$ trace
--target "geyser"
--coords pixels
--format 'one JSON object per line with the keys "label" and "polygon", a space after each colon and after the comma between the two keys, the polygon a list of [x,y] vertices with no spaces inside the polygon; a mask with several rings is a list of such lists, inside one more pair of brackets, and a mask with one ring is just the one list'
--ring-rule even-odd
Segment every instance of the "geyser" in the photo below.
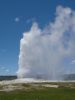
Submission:
{"label": "geyser", "polygon": [[62,62],[65,57],[70,57],[75,56],[75,51],[74,53],[75,47],[75,12],[73,11],[69,8],[64,8],[60,6],[56,8],[56,17],[54,22],[52,23],[48,23],[50,24],[43,29],[40,29],[37,23],[33,23],[33,24],[29,32],[25,32],[23,35],[23,37],[20,41],[20,46],[19,63],[19,68],[17,74],[19,78],[39,78],[43,79],[58,80],[62,76],[63,72],[62,67],[63,69]]}

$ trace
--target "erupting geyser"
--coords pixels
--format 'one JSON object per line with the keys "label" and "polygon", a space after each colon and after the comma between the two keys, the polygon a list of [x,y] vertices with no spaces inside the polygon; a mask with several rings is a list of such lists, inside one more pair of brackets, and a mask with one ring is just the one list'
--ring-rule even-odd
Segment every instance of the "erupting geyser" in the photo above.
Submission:
{"label": "erupting geyser", "polygon": [[62,67],[63,67],[62,64],[63,59],[68,56],[68,57],[75,56],[75,51],[74,53],[75,47],[75,12],[73,11],[69,8],[64,8],[60,6],[56,8],[56,17],[54,22],[52,23],[51,23],[43,29],[41,29],[39,28],[37,23],[33,23],[33,24],[29,32],[25,32],[23,35],[23,37],[20,41],[20,46],[19,63],[19,68],[17,74],[19,78],[39,78],[44,79],[57,80],[61,78],[59,77],[63,74]]}

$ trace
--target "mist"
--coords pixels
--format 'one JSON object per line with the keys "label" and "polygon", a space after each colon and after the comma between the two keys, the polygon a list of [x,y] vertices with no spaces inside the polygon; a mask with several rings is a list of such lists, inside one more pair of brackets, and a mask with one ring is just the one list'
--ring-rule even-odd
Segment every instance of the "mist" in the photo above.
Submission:
{"label": "mist", "polygon": [[28,32],[23,33],[23,36],[20,41],[20,48],[19,59],[18,63],[19,67],[17,73],[18,78],[36,78],[53,80],[57,80],[62,79],[63,72],[63,68],[62,63],[64,58],[68,57],[72,57],[75,56],[75,23],[75,11],[67,7],[65,8],[61,6],[58,6],[56,9],[55,18],[53,22],[51,23],[50,21],[49,24],[47,26],[42,29],[39,26],[37,22],[34,22],[32,25],[32,26]]}

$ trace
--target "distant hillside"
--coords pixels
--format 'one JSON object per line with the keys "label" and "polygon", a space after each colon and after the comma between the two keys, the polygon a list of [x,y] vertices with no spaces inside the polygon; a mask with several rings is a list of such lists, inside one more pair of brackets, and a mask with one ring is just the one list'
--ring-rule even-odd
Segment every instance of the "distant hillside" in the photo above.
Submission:
{"label": "distant hillside", "polygon": [[75,80],[75,74],[65,74],[63,78],[65,79],[63,80]]}
{"label": "distant hillside", "polygon": [[17,76],[0,76],[0,81],[7,80],[12,80],[17,78]]}
{"label": "distant hillside", "polygon": [[[15,76],[0,76],[0,81],[7,80],[12,80],[17,79],[17,78],[16,74]],[[64,75],[63,76],[63,80],[75,80],[75,74],[66,74]]]}

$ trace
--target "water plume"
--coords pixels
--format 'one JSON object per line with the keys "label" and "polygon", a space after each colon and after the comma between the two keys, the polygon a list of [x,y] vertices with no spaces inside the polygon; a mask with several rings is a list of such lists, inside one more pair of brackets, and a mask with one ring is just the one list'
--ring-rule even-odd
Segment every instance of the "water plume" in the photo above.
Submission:
{"label": "water plume", "polygon": [[57,80],[61,77],[63,73],[62,67],[62,62],[65,57],[71,57],[75,55],[75,51],[74,53],[75,47],[75,12],[73,11],[69,8],[64,8],[60,6],[59,5],[56,9],[56,14],[55,21],[53,23],[49,23],[44,29],[40,29],[38,23],[34,22],[30,30],[30,31],[23,33],[23,37],[20,41],[20,46],[19,63],[19,68],[17,74],[19,78],[38,78],[42,79]]}

